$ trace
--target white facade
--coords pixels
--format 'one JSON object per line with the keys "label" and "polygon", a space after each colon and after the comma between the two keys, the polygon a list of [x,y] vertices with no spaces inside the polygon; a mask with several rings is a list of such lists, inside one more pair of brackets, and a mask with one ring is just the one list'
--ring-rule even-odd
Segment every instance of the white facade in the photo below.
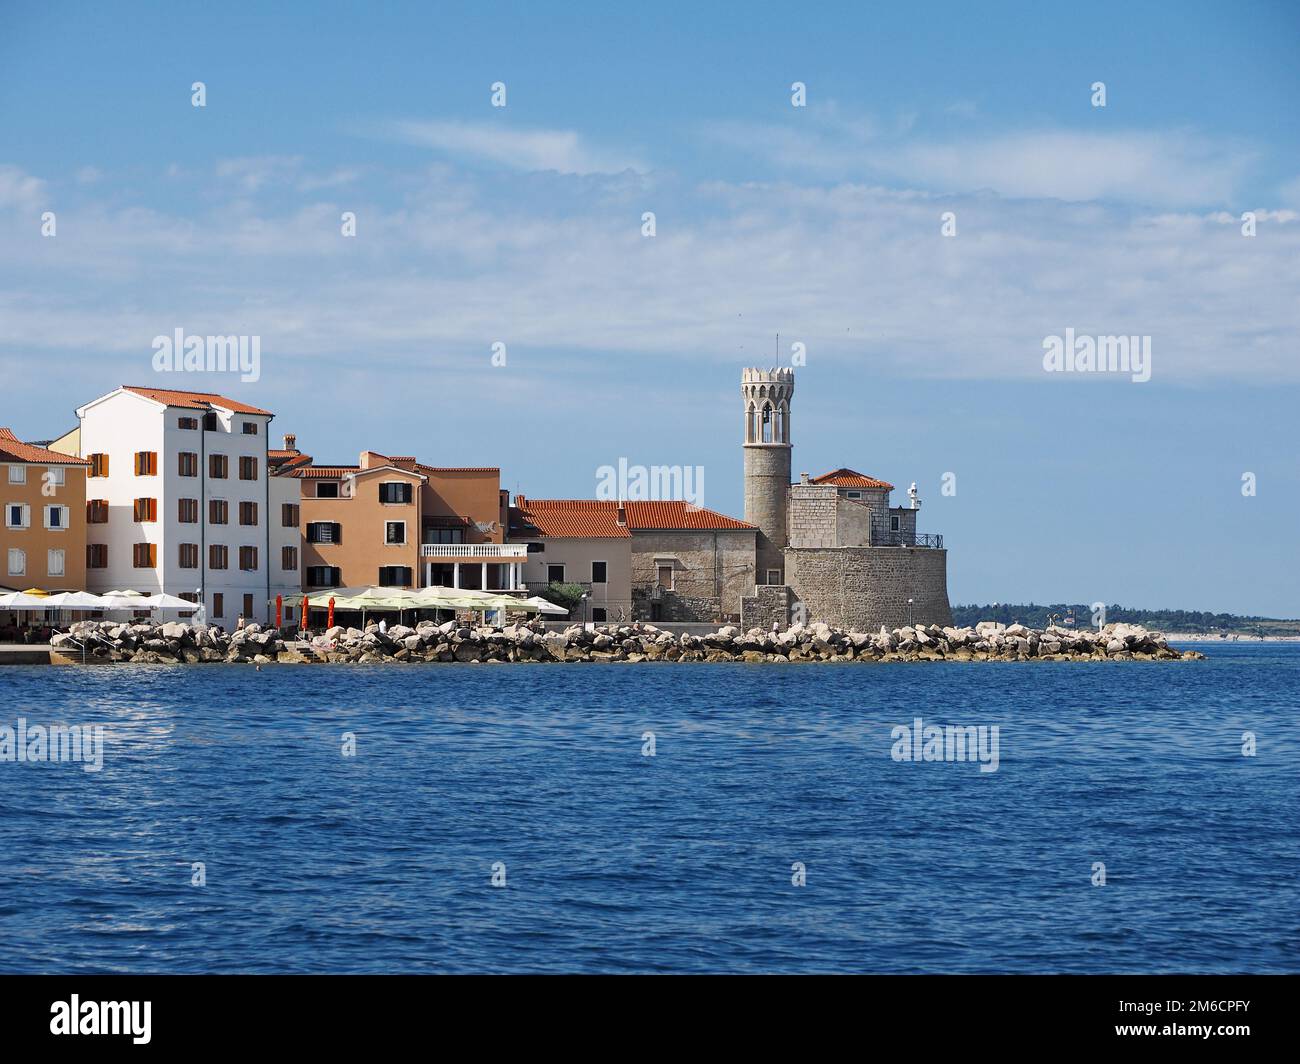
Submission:
{"label": "white facade", "polygon": [[[106,523],[86,523],[89,554],[98,543],[107,547],[107,566],[87,568],[87,588],[91,593],[122,589],[202,596],[208,622],[232,629],[241,613],[248,620],[274,620],[273,575],[278,582],[279,551],[272,557],[270,529],[281,521],[278,507],[272,512],[267,462],[268,432],[272,414],[237,412],[222,406],[220,396],[193,393],[208,402],[207,409],[173,405],[123,388],[79,408],[81,457],[93,461],[87,477],[87,501],[107,500],[109,517]],[[137,476],[136,452],[156,453],[156,472]],[[137,520],[135,500],[155,499],[156,520]],[[154,566],[137,565],[136,544],[154,544]],[[226,502],[226,523],[213,523],[209,505],[215,500]],[[211,477],[210,458],[225,455],[226,477]],[[94,476],[94,455],[108,454],[108,476]],[[241,504],[256,504],[256,524],[241,524]],[[242,480],[240,459],[246,457],[256,460],[255,477]],[[225,546],[225,568],[213,567],[212,546]],[[181,521],[181,500],[192,500],[195,520]],[[193,475],[183,475],[180,454],[193,454]],[[246,556],[241,569],[241,548],[255,548],[256,559]],[[182,428],[183,418],[197,421],[198,428]],[[215,415],[215,427],[205,427],[205,414]]]}

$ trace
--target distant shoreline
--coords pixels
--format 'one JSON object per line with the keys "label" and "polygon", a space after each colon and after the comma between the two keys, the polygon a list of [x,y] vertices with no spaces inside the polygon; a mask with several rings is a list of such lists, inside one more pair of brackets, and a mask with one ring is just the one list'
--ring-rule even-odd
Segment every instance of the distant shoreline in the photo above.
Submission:
{"label": "distant shoreline", "polygon": [[1196,643],[1269,642],[1300,642],[1300,635],[1288,635],[1282,636],[1272,635],[1260,636],[1244,634],[1231,634],[1226,636],[1222,634],[1184,633],[1167,632],[1165,636],[1169,642]]}

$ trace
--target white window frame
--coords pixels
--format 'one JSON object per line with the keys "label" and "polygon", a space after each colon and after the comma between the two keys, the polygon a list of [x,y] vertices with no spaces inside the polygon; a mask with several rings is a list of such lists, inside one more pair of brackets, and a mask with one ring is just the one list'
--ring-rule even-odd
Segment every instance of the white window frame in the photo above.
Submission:
{"label": "white window frame", "polygon": [[[44,528],[49,531],[59,532],[68,531],[70,517],[70,507],[58,504],[48,504],[43,507]],[[54,510],[62,511],[60,524],[56,526],[50,523],[50,512]]]}
{"label": "white window frame", "polygon": [[[10,547],[7,553],[7,575],[12,576],[26,576],[26,552],[20,548],[16,548]],[[16,555],[19,560],[19,567],[15,568],[14,561]]]}
{"label": "white window frame", "polygon": [[858,490],[848,490],[844,493],[846,498],[856,500],[860,500],[864,497],[862,491]]}
{"label": "white window frame", "polygon": [[[30,505],[25,503],[12,502],[5,504],[5,509],[4,513],[5,521],[5,527],[12,529],[26,529],[30,527]],[[21,507],[21,523],[16,524],[11,521],[12,507]]]}
{"label": "white window frame", "polygon": [[[384,525],[383,542],[385,546],[396,546],[403,547],[408,545],[407,532],[407,523],[405,520],[397,521],[391,521],[385,520]],[[388,525],[400,525],[402,528],[402,539],[400,542],[388,540]]]}
{"label": "white window frame", "polygon": [[13,484],[26,484],[27,480],[26,475],[26,466],[17,463],[8,465],[8,483]]}
{"label": "white window frame", "polygon": [[46,483],[57,486],[64,486],[66,482],[66,469],[62,466],[54,465],[56,466],[47,466],[46,473]]}
{"label": "white window frame", "polygon": [[[58,549],[52,548],[47,550],[47,575],[51,577],[64,577],[66,574],[66,552],[62,549]],[[57,556],[57,571],[55,565],[55,560]]]}

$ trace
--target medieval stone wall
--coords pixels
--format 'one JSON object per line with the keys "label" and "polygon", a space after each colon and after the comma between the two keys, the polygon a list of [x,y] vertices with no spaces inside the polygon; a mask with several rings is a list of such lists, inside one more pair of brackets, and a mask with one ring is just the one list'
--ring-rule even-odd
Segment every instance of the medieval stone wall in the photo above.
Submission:
{"label": "medieval stone wall", "polygon": [[796,612],[802,602],[805,624],[819,621],[857,631],[872,632],[883,626],[893,628],[920,623],[950,625],[952,621],[946,585],[946,551],[926,548],[892,547],[845,547],[832,549],[808,549],[790,548],[785,552],[787,581],[793,591]]}
{"label": "medieval stone wall", "polygon": [[713,621],[723,617],[739,617],[741,609],[741,597],[752,592],[755,581],[755,532],[733,530],[665,531],[637,529],[632,534],[631,576],[633,589],[634,617],[649,620],[660,563],[673,566],[673,588],[659,594],[662,619],[678,621]]}

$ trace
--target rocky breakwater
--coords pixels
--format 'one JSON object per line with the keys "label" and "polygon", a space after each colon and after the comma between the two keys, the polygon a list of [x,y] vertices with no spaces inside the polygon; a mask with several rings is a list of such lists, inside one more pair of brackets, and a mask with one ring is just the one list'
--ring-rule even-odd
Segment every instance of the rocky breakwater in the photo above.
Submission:
{"label": "rocky breakwater", "polygon": [[450,663],[678,661],[682,662],[1017,661],[1187,660],[1204,658],[1199,652],[1172,649],[1164,636],[1135,625],[1109,624],[1099,630],[1052,627],[1042,630],[983,621],[973,628],[910,626],[870,633],[847,632],[823,624],[797,625],[777,633],[729,626],[705,635],[673,634],[650,624],[573,626],[559,632],[528,624],[493,627],[424,621],[414,627],[395,625],[382,632],[373,624],[362,629],[337,627],[305,640],[298,632],[251,625],[230,633],[178,623],[132,623],[85,621],[51,640],[55,653],[67,661],[87,662],[184,663],[341,663],[442,662]]}

